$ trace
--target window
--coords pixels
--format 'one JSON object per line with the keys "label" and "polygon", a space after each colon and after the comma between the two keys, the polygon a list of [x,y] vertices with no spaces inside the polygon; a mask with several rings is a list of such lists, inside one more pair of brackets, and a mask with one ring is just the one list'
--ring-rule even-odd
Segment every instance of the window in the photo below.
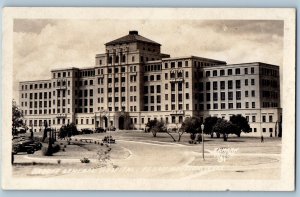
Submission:
{"label": "window", "polygon": [[245,105],[246,108],[249,108],[249,102],[246,102]]}
{"label": "window", "polygon": [[171,68],[175,68],[175,62],[171,62]]}
{"label": "window", "polygon": [[255,90],[252,90],[251,92],[251,96],[254,97],[255,97]]}
{"label": "window", "polygon": [[241,81],[240,80],[236,80],[236,88],[241,88]]}
{"label": "window", "polygon": [[232,75],[232,69],[228,69],[227,73],[229,74],[227,75]]}
{"label": "window", "polygon": [[252,108],[255,108],[255,102],[252,102]]}
{"label": "window", "polygon": [[217,76],[217,70],[214,70],[213,72],[213,76]]}
{"label": "window", "polygon": [[225,100],[225,92],[221,92],[221,100]]}
{"label": "window", "polygon": [[150,86],[150,93],[154,93],[154,86]]}
{"label": "window", "polygon": [[208,111],[209,110],[211,109],[211,105],[209,104],[208,103],[206,107]]}
{"label": "window", "polygon": [[273,122],[273,116],[271,114],[269,117],[269,122]]}
{"label": "window", "polygon": [[206,71],[206,77],[209,77],[210,75],[210,71]]}
{"label": "window", "polygon": [[218,93],[213,93],[213,99],[214,101],[218,101]]}
{"label": "window", "polygon": [[239,109],[241,108],[241,103],[236,103],[236,108]]}
{"label": "window", "polygon": [[228,89],[232,89],[233,88],[233,84],[232,80],[229,80],[228,83]]}
{"label": "window", "polygon": [[225,71],[224,70],[220,70],[220,76],[224,76],[225,75]]}
{"label": "window", "polygon": [[214,81],[213,84],[213,90],[217,90],[218,88],[217,81]]}
{"label": "window", "polygon": [[228,108],[231,109],[233,108],[233,103],[228,103]]}
{"label": "window", "polygon": [[225,103],[221,103],[221,109],[225,109],[226,107]]}
{"label": "window", "polygon": [[235,70],[235,74],[238,75],[240,74],[240,68],[236,68]]}
{"label": "window", "polygon": [[182,62],[180,60],[178,63],[178,68],[182,67]]}
{"label": "window", "polygon": [[206,101],[210,101],[211,100],[210,95],[210,93],[206,93]]}
{"label": "window", "polygon": [[171,97],[171,101],[174,102],[175,102],[175,94],[172,94]]}
{"label": "window", "polygon": [[182,91],[182,83],[178,83],[178,91]]}
{"label": "window", "polygon": [[244,73],[247,74],[248,74],[248,68],[244,68]]}
{"label": "window", "polygon": [[186,104],[186,110],[189,110],[189,104]]}
{"label": "window", "polygon": [[213,106],[214,109],[218,109],[218,104],[216,103],[214,103]]}
{"label": "window", "polygon": [[228,92],[228,100],[233,100],[233,92]]}
{"label": "window", "polygon": [[248,79],[245,79],[245,86],[248,86]]}
{"label": "window", "polygon": [[255,85],[255,80],[253,79],[251,79],[251,85]]}
{"label": "window", "polygon": [[206,82],[206,90],[210,90],[210,82]]}
{"label": "window", "polygon": [[225,89],[225,81],[221,81],[220,84],[220,89]]}
{"label": "window", "polygon": [[186,93],[186,99],[189,99],[189,93]]}
{"label": "window", "polygon": [[248,91],[245,91],[245,97],[246,97],[250,96],[248,95]]}
{"label": "window", "polygon": [[236,91],[236,100],[241,100],[241,91]]}
{"label": "window", "polygon": [[190,83],[186,82],[186,88],[189,88],[189,84]]}
{"label": "window", "polygon": [[251,74],[254,74],[254,69],[255,68],[251,67]]}

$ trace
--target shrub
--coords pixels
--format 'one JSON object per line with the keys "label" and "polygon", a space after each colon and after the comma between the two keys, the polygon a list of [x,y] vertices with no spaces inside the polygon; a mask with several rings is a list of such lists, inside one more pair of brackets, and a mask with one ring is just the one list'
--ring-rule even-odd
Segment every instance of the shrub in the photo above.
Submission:
{"label": "shrub", "polygon": [[90,163],[90,160],[87,158],[82,158],[84,159],[80,159],[81,163]]}
{"label": "shrub", "polygon": [[44,147],[42,147],[42,155],[45,156],[52,156],[53,152],[52,148]]}
{"label": "shrub", "polygon": [[60,145],[56,144],[57,145],[54,145],[53,149],[53,153],[55,153],[59,152],[61,148],[60,149]]}

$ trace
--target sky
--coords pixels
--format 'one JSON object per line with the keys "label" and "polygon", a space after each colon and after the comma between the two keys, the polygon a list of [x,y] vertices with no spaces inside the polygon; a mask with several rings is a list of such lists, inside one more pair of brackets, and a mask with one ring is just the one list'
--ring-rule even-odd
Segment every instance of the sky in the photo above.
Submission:
{"label": "sky", "polygon": [[13,65],[14,81],[13,87],[14,91],[13,97],[18,103],[18,81],[50,79],[51,75],[50,71],[55,68],[74,67],[82,68],[87,67],[93,67],[95,63],[94,57],[97,54],[105,52],[105,43],[126,35],[131,30],[136,30],[143,36],[161,44],[161,52],[169,54],[173,57],[180,56],[189,56],[191,55],[225,61],[229,64],[233,64],[251,62],[263,62],[282,66],[283,60],[283,34],[284,26],[283,21],[247,20],[138,20],[65,20],[29,19],[14,19]]}

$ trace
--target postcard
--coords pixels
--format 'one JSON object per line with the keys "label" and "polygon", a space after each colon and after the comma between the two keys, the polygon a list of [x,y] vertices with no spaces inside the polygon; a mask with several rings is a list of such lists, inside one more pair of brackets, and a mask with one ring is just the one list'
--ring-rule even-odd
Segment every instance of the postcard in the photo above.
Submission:
{"label": "postcard", "polygon": [[12,190],[142,190],[189,191],[294,191],[295,184],[295,9],[289,8],[72,8],[54,8],[6,7],[3,13],[3,43],[2,94],[3,117],[2,122],[2,188]]}

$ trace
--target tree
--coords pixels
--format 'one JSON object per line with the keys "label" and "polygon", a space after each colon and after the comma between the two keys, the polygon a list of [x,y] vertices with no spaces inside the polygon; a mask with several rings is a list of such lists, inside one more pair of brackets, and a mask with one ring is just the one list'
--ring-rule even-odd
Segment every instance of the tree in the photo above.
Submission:
{"label": "tree", "polygon": [[[220,118],[214,117],[210,117],[212,116],[205,118],[204,125],[204,133],[206,134],[210,134],[212,138],[213,136],[213,128],[217,122]],[[217,134],[217,137],[221,136],[218,134],[220,133],[215,133]]]}
{"label": "tree", "polygon": [[236,125],[237,128],[236,133],[237,136],[240,137],[240,133],[242,132],[249,133],[251,130],[250,126],[246,118],[241,115],[232,115],[230,118],[230,122],[235,125]]}
{"label": "tree", "polygon": [[150,132],[152,132],[153,137],[156,137],[158,132],[165,132],[167,131],[165,123],[163,121],[159,121],[155,119],[154,120],[150,120],[146,125],[149,129]]}
{"label": "tree", "polygon": [[[166,133],[172,138],[174,142],[180,142],[181,138],[185,131],[181,128],[175,127],[177,128],[170,129],[172,128],[166,129]],[[177,133],[178,135],[178,139],[176,140],[174,136],[173,137],[172,133]]]}
{"label": "tree", "polygon": [[23,114],[21,110],[19,108],[14,100],[12,102],[12,134],[15,135],[17,134],[17,127],[22,127],[26,125],[23,122]]}
{"label": "tree", "polygon": [[191,133],[190,134],[191,140],[195,140],[196,136],[196,134],[200,132],[201,130],[201,122],[199,118],[195,117],[190,117],[186,118],[182,124],[181,128],[183,132]]}
{"label": "tree", "polygon": [[228,135],[229,134],[236,134],[238,131],[238,127],[234,124],[231,123],[231,122],[224,119],[218,118],[217,122],[214,126],[212,130],[212,132],[218,133],[223,135],[224,141],[227,141]]}
{"label": "tree", "polygon": [[63,125],[62,125],[59,131],[58,137],[60,138],[64,138],[68,137],[69,138],[74,135],[78,135],[79,133],[75,124],[76,123],[69,123],[71,124]]}

